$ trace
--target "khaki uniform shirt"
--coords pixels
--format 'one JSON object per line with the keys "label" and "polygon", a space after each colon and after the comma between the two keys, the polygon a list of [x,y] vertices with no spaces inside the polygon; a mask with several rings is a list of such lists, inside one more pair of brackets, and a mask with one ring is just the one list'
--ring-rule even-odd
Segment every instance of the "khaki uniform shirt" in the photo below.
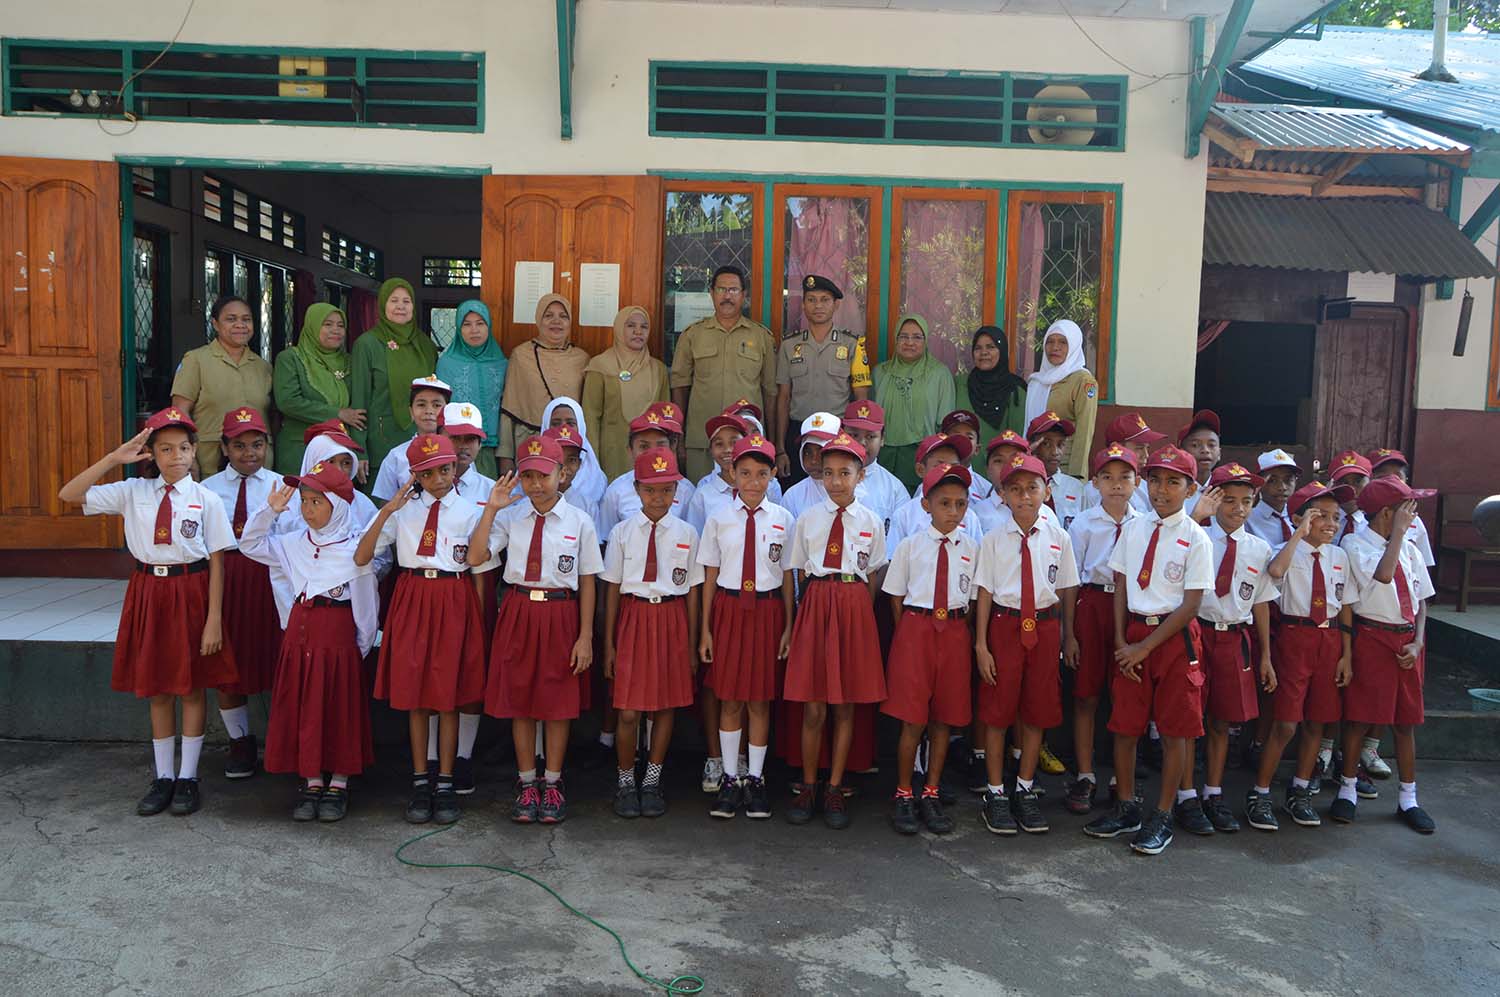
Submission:
{"label": "khaki uniform shirt", "polygon": [[171,394],[189,399],[192,404],[192,416],[201,441],[216,441],[220,438],[223,418],[226,413],[243,405],[256,409],[265,418],[269,417],[274,369],[259,355],[247,347],[237,364],[225,351],[215,338],[206,345],[187,352],[183,357],[173,379]]}
{"label": "khaki uniform shirt", "polygon": [[719,414],[731,403],[743,397],[764,405],[775,399],[775,343],[768,329],[743,315],[731,330],[725,331],[713,315],[694,323],[683,331],[676,345],[670,379],[671,388],[691,388],[687,408],[686,444],[689,448],[706,449],[707,441],[704,425],[708,419]]}
{"label": "khaki uniform shirt", "polygon": [[841,415],[855,388],[869,388],[872,383],[868,359],[862,338],[846,330],[834,329],[821,344],[806,329],[783,338],[778,353],[775,382],[779,385],[790,385],[790,417],[798,423],[819,410]]}

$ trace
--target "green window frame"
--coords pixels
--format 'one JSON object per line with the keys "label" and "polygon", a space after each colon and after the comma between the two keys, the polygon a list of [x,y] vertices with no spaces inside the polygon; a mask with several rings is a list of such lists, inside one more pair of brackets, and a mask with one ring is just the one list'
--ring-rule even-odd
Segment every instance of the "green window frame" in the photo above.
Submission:
{"label": "green window frame", "polygon": [[383,254],[381,250],[335,229],[324,227],[322,231],[322,260],[376,280],[383,280]]}
{"label": "green window frame", "polygon": [[1124,151],[1128,77],[1121,75],[1075,75],[796,64],[652,61],[650,65],[649,131],[652,136],[1069,150]]}
{"label": "green window frame", "polygon": [[435,288],[478,288],[482,286],[481,258],[476,257],[422,256],[423,286]]}
{"label": "green window frame", "polygon": [[152,42],[88,41],[0,37],[0,55],[3,59],[4,114],[201,122],[391,128],[478,132],[484,129],[484,52],[233,46]]}

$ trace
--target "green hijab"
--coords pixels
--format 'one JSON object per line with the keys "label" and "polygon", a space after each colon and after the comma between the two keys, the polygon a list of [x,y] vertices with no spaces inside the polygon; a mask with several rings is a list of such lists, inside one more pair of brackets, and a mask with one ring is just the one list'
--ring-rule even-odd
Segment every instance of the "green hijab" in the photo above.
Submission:
{"label": "green hijab", "polygon": [[349,356],[342,346],[331,349],[322,346],[319,336],[321,325],[332,314],[337,314],[347,322],[347,318],[341,310],[328,303],[315,303],[308,307],[294,350],[303,364],[308,380],[313,389],[330,404],[338,408],[347,408],[351,399],[347,379],[350,363]]}
{"label": "green hijab", "polygon": [[430,336],[419,328],[414,318],[406,323],[394,323],[386,317],[386,307],[391,294],[398,288],[404,288],[412,298],[415,317],[416,297],[412,284],[401,278],[390,278],[380,285],[377,306],[378,322],[363,334],[374,336],[385,344],[392,410],[396,423],[403,431],[410,429],[412,422],[409,403],[411,382],[417,378],[435,374],[437,350]]}
{"label": "green hijab", "polygon": [[[946,366],[931,355],[924,342],[923,353],[916,361],[907,362],[895,355],[877,366],[873,375],[875,398],[885,409],[885,433],[888,441],[901,445],[920,440],[934,432],[937,421],[945,413],[939,410],[944,403],[944,381],[951,388],[947,395],[951,397],[952,374]],[[903,315],[895,326],[896,334],[908,321],[918,324],[926,341],[928,335],[928,323],[918,315]]]}

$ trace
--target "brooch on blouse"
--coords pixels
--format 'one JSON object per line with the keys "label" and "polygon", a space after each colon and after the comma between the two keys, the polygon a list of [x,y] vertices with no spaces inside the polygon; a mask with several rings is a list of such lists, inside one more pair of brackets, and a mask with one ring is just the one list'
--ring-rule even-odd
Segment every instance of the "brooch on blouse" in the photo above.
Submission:
{"label": "brooch on blouse", "polygon": [[398,344],[393,340],[391,340],[386,343],[388,350],[393,351],[398,351],[400,348]]}
{"label": "brooch on blouse", "polygon": [[341,381],[345,379],[347,375],[347,371],[334,371],[333,375],[336,379]]}

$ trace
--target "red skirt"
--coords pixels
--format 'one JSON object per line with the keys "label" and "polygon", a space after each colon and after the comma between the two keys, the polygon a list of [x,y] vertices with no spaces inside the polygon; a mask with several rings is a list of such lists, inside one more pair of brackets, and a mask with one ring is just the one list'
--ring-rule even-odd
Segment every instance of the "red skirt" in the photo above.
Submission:
{"label": "red skirt", "polygon": [[294,773],[304,778],[316,778],[325,773],[359,774],[374,761],[369,713],[353,614],[349,606],[316,606],[297,602],[291,609],[277,667],[264,758],[266,771]]}
{"label": "red skirt", "polygon": [[532,602],[526,593],[511,588],[501,600],[491,651],[484,712],[501,719],[522,718],[545,721],[577,719],[586,702],[584,691],[590,672],[574,676],[570,662],[572,649],[580,636],[580,605],[576,599]]}
{"label": "red skirt", "polygon": [[224,555],[225,574],[222,617],[226,639],[233,643],[239,677],[234,683],[219,686],[220,692],[245,696],[261,693],[273,688],[282,637],[280,620],[271,586],[268,567],[247,557],[237,550],[225,550]]}
{"label": "red skirt", "polygon": [[708,667],[707,684],[721,700],[740,702],[769,702],[777,698],[779,645],[785,625],[785,608],[780,592],[769,598],[755,598],[746,603],[738,593],[720,588],[712,599],[710,628],[713,638],[713,660]]}
{"label": "red skirt", "polygon": [[236,681],[238,676],[234,653],[226,636],[220,651],[205,657],[199,651],[209,600],[209,571],[163,577],[132,571],[128,584],[115,645],[111,688],[143,698],[159,695],[184,695],[199,689],[222,686]]}
{"label": "red skirt", "polygon": [[655,604],[622,594],[615,632],[616,655],[613,684],[613,705],[617,710],[654,711],[689,706],[694,700],[692,657],[685,600],[680,598]]}
{"label": "red skirt", "polygon": [[427,579],[402,572],[395,585],[383,633],[374,693],[377,698],[388,700],[392,709],[450,711],[483,697],[485,676],[484,645],[478,595],[468,574]]}
{"label": "red skirt", "polygon": [[808,581],[793,632],[786,673],[785,698],[792,701],[837,704],[882,702],[886,697],[886,683],[872,604],[867,586],[862,583]]}

